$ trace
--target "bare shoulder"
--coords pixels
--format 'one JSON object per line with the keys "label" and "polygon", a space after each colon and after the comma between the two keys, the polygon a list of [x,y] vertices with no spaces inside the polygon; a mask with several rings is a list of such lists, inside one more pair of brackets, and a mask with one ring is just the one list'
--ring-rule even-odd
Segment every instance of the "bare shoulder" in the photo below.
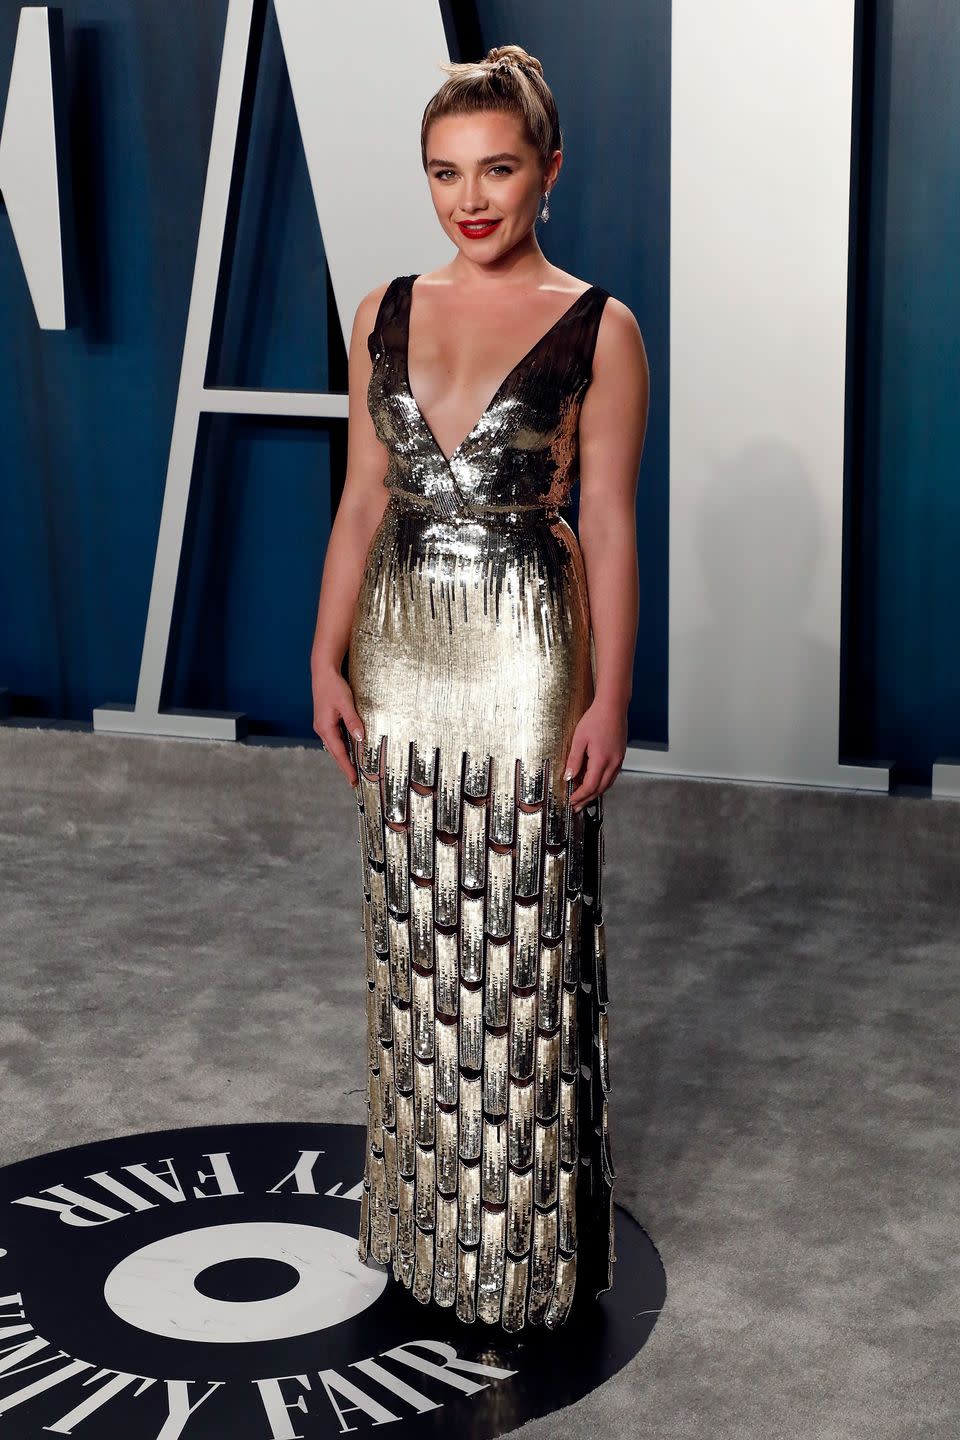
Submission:
{"label": "bare shoulder", "polygon": [[625,344],[643,345],[639,323],[628,305],[609,293],[603,307],[598,334],[598,348],[602,336],[607,347]]}
{"label": "bare shoulder", "polygon": [[456,270],[452,270],[449,263],[437,269],[427,272],[417,272],[416,277],[418,289],[423,290],[434,288],[448,289],[452,286],[457,289]]}
{"label": "bare shoulder", "polygon": [[649,368],[641,329],[634,313],[624,302],[610,294],[604,304],[599,325],[594,356],[595,373],[619,366],[637,367],[645,372]]}
{"label": "bare shoulder", "polygon": [[571,299],[575,299],[593,288],[591,282],[556,267],[552,267],[545,288],[552,290],[559,294],[565,294]]}
{"label": "bare shoulder", "polygon": [[360,301],[357,308],[355,318],[355,329],[365,335],[372,330],[380,305],[387,290],[393,282],[392,278],[379,284],[365,294]]}

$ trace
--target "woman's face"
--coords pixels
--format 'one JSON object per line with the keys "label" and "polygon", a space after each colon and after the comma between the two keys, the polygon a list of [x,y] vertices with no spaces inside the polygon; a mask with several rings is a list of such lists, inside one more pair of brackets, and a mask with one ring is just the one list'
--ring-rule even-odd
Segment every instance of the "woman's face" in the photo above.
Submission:
{"label": "woman's face", "polygon": [[559,151],[544,178],[538,153],[524,137],[520,121],[512,114],[500,111],[485,111],[471,114],[444,116],[432,123],[426,139],[427,171],[433,202],[442,227],[465,256],[486,264],[506,253],[532,230],[544,190],[552,183],[559,168]]}

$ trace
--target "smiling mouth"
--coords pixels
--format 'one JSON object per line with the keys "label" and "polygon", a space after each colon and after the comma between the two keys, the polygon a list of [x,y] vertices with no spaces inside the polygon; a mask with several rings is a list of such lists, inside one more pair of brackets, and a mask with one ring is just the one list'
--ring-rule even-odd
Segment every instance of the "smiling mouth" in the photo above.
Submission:
{"label": "smiling mouth", "polygon": [[496,227],[500,222],[499,218],[494,220],[488,220],[477,222],[457,222],[460,229],[466,233],[483,233]]}

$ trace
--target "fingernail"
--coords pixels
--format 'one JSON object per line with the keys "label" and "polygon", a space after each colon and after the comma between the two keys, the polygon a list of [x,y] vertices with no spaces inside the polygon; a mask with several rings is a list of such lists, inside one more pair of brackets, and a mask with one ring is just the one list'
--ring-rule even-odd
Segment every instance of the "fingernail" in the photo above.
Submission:
{"label": "fingernail", "polygon": [[363,732],[359,729],[355,729],[353,733],[358,740],[362,740],[363,736]]}
{"label": "fingernail", "polygon": [[573,772],[569,769],[565,771],[564,779],[568,781],[573,778]]}

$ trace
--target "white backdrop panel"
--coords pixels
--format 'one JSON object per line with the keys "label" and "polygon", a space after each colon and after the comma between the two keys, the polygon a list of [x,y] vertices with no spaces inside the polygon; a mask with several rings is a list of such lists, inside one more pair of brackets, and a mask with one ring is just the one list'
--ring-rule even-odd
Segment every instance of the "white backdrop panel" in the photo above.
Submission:
{"label": "white backdrop panel", "polygon": [[672,0],[670,339],[669,749],[630,748],[625,767],[676,774],[887,789],[887,769],[838,765],[843,452],[854,0]]}

